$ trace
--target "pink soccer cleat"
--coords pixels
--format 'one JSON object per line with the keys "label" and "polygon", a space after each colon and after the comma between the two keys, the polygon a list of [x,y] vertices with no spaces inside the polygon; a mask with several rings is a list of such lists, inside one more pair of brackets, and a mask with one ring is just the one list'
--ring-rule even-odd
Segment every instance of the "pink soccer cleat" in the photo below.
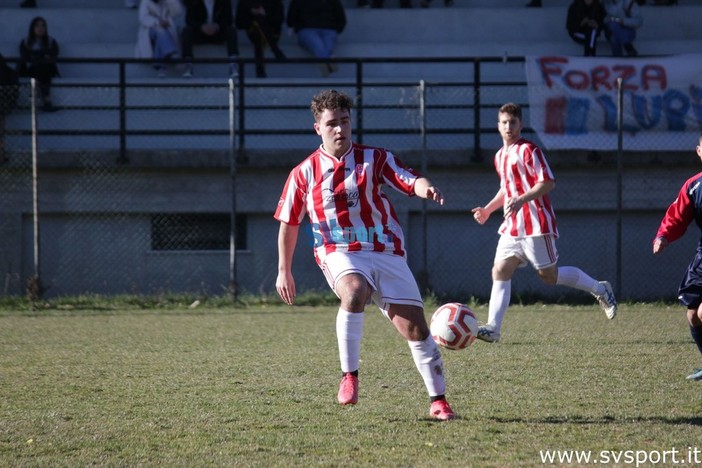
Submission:
{"label": "pink soccer cleat", "polygon": [[447,401],[442,399],[432,402],[430,409],[430,416],[435,419],[443,421],[451,420],[457,418]]}
{"label": "pink soccer cleat", "polygon": [[346,373],[341,380],[338,393],[338,402],[342,405],[356,404],[358,401],[358,377],[350,373]]}

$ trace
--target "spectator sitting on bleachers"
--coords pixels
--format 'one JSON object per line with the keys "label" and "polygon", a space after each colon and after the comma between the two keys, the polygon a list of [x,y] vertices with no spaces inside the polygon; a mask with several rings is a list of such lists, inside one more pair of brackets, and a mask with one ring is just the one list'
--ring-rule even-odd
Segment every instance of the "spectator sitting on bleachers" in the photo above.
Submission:
{"label": "spectator sitting on bleachers", "polygon": [[[239,55],[237,31],[233,23],[233,14],[231,0],[185,0],[185,26],[183,27],[181,43],[184,58],[193,58],[193,43],[226,43],[227,53],[230,60],[229,72],[230,76],[236,76],[237,70],[235,62]],[[187,63],[183,77],[191,77],[193,73],[193,63]]]}
{"label": "spectator sitting on bleachers", "polygon": [[[168,61],[177,57],[179,53],[179,45],[176,19],[182,15],[182,6],[179,0],[142,0],[139,9],[139,28],[135,50],[135,58],[156,59]],[[155,66],[159,77],[164,77],[166,73],[165,65],[158,62]]]}
{"label": "spectator sitting on bleachers", "polygon": [[[337,44],[338,34],[344,30],[346,23],[346,16],[344,7],[340,0],[290,0],[287,16],[287,25],[297,34],[298,44],[316,57],[325,59],[332,58]],[[333,62],[320,63],[322,75],[326,77],[332,72],[337,71],[337,65]]]}
{"label": "spectator sitting on bleachers", "polygon": [[596,50],[597,40],[602,29],[605,15],[606,14],[603,7],[598,0],[573,0],[568,10],[566,24],[566,28],[570,36],[575,42],[584,46],[584,56],[596,56]]}
{"label": "spectator sitting on bleachers", "polygon": [[643,24],[643,19],[640,11],[639,2],[645,2],[645,0],[604,0],[604,7],[606,12],[606,16],[604,22],[606,36],[610,44],[613,56],[623,56],[623,48],[629,57],[637,57],[638,51],[634,47],[633,42],[636,37],[636,30]]}
{"label": "spectator sitting on bleachers", "polygon": [[22,61],[18,64],[18,72],[20,76],[35,78],[37,82],[45,111],[52,111],[56,110],[52,103],[51,92],[52,78],[60,76],[56,60],[59,54],[59,46],[56,40],[49,35],[47,21],[42,17],[36,17],[31,20],[27,37],[20,42],[19,50]]}
{"label": "spectator sitting on bleachers", "polygon": [[239,0],[235,17],[235,23],[238,29],[244,30],[254,46],[254,54],[256,62],[256,76],[260,78],[266,78],[264,58],[264,52],[266,45],[270,47],[276,59],[281,60],[286,58],[278,44],[281,34],[282,26],[285,19],[285,12],[282,0]]}

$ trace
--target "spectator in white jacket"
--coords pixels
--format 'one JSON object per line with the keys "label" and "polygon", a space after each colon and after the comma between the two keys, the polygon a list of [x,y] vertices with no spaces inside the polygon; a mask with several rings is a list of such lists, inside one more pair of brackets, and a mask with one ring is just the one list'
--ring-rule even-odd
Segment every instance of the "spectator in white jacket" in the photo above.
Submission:
{"label": "spectator in white jacket", "polygon": [[142,0],[139,9],[139,28],[135,50],[135,57],[161,60],[163,62],[154,64],[160,78],[166,76],[166,69],[164,63],[179,56],[180,49],[179,38],[176,21],[178,17],[182,15],[183,7],[179,0]]}

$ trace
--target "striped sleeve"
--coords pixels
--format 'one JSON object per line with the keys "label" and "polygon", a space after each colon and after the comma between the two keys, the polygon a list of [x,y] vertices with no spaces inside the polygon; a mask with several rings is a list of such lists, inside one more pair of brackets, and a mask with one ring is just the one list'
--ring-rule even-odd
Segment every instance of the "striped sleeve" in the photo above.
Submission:
{"label": "striped sleeve", "polygon": [[275,219],[284,223],[294,225],[300,225],[302,222],[306,213],[306,206],[305,202],[307,190],[307,182],[301,165],[295,168],[291,171],[285,184],[274,215]]}

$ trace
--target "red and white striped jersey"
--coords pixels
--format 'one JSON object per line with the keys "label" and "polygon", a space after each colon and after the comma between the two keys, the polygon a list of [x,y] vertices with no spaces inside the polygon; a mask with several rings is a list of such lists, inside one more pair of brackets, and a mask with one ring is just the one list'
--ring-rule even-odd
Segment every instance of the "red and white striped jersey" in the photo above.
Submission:
{"label": "red and white striped jersey", "polygon": [[293,225],[300,225],[306,213],[310,220],[316,260],[320,265],[326,254],[336,251],[373,251],[390,253],[401,256],[405,256],[404,237],[400,224],[394,209],[386,195],[382,191],[382,186],[386,184],[409,196],[414,196],[414,183],[421,176],[418,172],[407,167],[390,152],[384,149],[353,144],[340,160],[328,154],[320,147],[291,171],[285,185],[274,216],[279,221]]}
{"label": "red and white striped jersey", "polygon": [[[520,196],[528,191],[539,182],[555,180],[544,155],[539,146],[521,137],[519,140],[507,148],[503,147],[495,154],[494,163],[500,179],[500,185],[505,195],[505,202],[510,198]],[[558,233],[555,216],[548,193],[536,199],[524,204],[520,210],[504,218],[498,232],[512,237],[526,237],[551,234],[558,238]]]}

